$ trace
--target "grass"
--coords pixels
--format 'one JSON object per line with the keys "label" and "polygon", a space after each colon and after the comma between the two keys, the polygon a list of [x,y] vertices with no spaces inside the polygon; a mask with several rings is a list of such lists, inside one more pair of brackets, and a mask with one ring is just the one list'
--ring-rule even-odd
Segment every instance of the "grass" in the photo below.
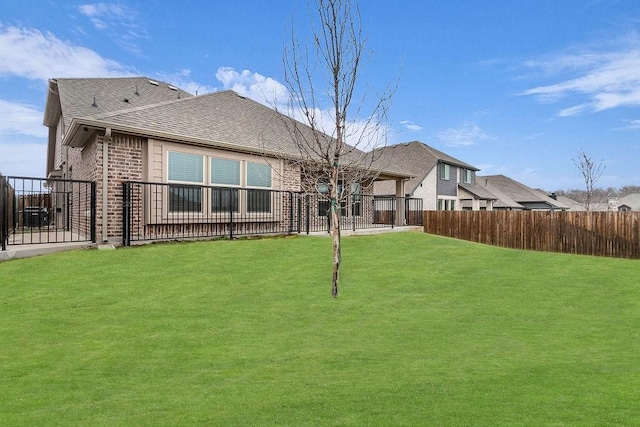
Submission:
{"label": "grass", "polygon": [[330,298],[331,239],[297,238],[162,244],[106,251],[84,250],[0,263],[0,425],[345,425],[424,425],[529,426],[640,425],[640,261],[515,251],[415,233],[343,238],[342,288],[338,300]]}

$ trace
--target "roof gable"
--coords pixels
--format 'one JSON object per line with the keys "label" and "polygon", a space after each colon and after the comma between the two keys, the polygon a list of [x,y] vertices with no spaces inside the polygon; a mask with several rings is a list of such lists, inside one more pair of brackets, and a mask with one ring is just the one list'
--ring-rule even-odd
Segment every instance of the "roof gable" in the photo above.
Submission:
{"label": "roof gable", "polygon": [[379,157],[381,162],[385,163],[396,169],[403,170],[413,176],[406,185],[406,193],[411,195],[424,180],[431,170],[440,162],[475,171],[479,169],[459,160],[423,143],[419,141],[410,142],[393,145],[374,150],[374,155]]}
{"label": "roof gable", "polygon": [[634,193],[623,197],[618,200],[618,207],[625,206],[629,207],[633,211],[640,211],[640,193]]}

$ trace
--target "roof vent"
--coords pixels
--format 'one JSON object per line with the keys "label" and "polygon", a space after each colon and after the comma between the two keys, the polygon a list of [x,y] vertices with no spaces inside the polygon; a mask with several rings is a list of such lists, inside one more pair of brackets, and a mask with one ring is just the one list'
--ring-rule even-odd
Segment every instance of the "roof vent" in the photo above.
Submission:
{"label": "roof vent", "polygon": [[124,98],[123,101],[123,102],[128,103],[129,103],[129,99],[128,98]]}
{"label": "roof vent", "polygon": [[139,92],[138,88],[138,84],[136,84],[135,87],[135,95],[140,95]]}
{"label": "roof vent", "polygon": [[97,108],[98,106],[96,102],[96,99],[94,95],[93,100],[92,107]]}
{"label": "roof vent", "polygon": [[172,90],[177,91],[178,89],[177,87],[170,85],[168,85],[168,88]]}
{"label": "roof vent", "polygon": [[157,86],[160,84],[156,81],[150,80],[148,80],[149,83],[155,86]]}

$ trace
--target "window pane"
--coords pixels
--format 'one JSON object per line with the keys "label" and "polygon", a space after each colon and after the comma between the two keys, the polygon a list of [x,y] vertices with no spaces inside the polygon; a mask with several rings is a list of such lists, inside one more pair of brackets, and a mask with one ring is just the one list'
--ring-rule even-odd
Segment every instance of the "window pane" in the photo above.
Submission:
{"label": "window pane", "polygon": [[201,212],[201,187],[185,186],[171,185],[169,188],[169,212]]}
{"label": "window pane", "polygon": [[472,171],[468,169],[467,169],[465,170],[464,171],[464,182],[470,184],[472,181]]}
{"label": "window pane", "polygon": [[440,169],[440,175],[441,179],[448,180],[449,180],[450,168],[448,164],[446,164],[442,163]]}
{"label": "window pane", "polygon": [[240,161],[216,158],[211,158],[211,184],[236,185],[240,185]]}
{"label": "window pane", "polygon": [[247,212],[271,212],[271,190],[257,190],[247,189]]}
{"label": "window pane", "polygon": [[352,195],[351,196],[351,216],[361,216],[361,187],[359,183],[353,183],[351,186]]}
{"label": "window pane", "polygon": [[174,152],[168,152],[168,179],[171,181],[193,182],[202,183],[203,179],[203,157],[198,155]]}
{"label": "window pane", "polygon": [[212,212],[238,212],[238,208],[239,204],[238,202],[239,198],[238,189],[228,188],[216,188],[212,190]]}
{"label": "window pane", "polygon": [[247,163],[247,186],[260,187],[264,187],[271,188],[271,167],[265,164]]}

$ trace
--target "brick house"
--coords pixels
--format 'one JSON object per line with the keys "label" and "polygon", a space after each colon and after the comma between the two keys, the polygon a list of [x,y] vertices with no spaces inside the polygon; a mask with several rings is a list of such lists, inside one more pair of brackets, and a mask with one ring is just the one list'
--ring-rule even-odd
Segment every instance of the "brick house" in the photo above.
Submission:
{"label": "brick house", "polygon": [[[266,227],[293,221],[293,194],[299,194],[304,188],[304,177],[310,174],[304,170],[299,151],[292,140],[288,123],[295,123],[297,131],[308,134],[311,129],[261,104],[230,91],[194,96],[171,85],[144,77],[128,78],[50,79],[43,123],[49,128],[46,177],[94,181],[96,185],[95,227],[98,242],[122,242],[124,227],[142,227],[168,239],[179,238],[186,229],[202,234],[233,218],[237,227]],[[354,195],[345,215],[362,218],[373,215],[368,207],[359,205],[361,198],[372,193],[374,176],[369,181],[345,184]],[[410,176],[406,173],[383,168],[376,171],[375,178],[395,181],[400,196],[404,195],[404,183]],[[142,207],[131,214],[123,207],[124,182],[135,182],[139,192],[131,196],[131,203]],[[323,217],[321,201],[310,206],[312,221]],[[88,214],[75,223],[87,222]]]}

